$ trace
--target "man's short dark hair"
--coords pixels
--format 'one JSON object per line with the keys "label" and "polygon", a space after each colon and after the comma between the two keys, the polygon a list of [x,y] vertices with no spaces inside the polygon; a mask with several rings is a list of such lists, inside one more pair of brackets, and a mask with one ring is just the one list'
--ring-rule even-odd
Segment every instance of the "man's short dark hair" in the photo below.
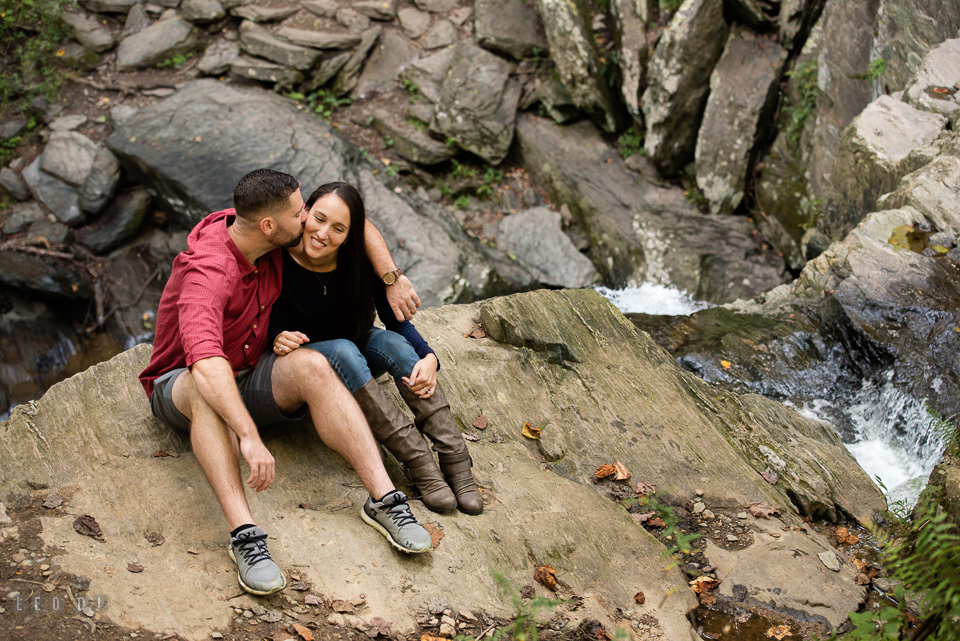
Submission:
{"label": "man's short dark hair", "polygon": [[262,216],[288,204],[290,195],[300,187],[298,181],[291,175],[270,169],[258,169],[243,177],[236,186],[233,195],[234,206],[238,216],[245,219],[256,221]]}

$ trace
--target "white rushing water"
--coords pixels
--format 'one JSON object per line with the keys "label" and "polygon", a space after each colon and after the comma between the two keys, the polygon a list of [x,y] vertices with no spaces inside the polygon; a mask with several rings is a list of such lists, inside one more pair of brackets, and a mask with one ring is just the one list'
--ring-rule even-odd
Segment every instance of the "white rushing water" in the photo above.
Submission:
{"label": "white rushing water", "polygon": [[[841,406],[826,400],[817,400],[799,407],[787,402],[804,416],[836,426],[829,416],[843,415],[855,429],[856,441],[845,445],[863,469],[885,489],[888,502],[892,505],[901,500],[908,510],[914,505],[930,474],[942,454],[944,446],[935,428],[937,422],[922,402],[905,394],[893,385],[891,371],[880,377],[879,383],[865,380],[860,390]],[[687,315],[713,306],[708,303],[693,300],[686,293],[675,288],[645,282],[639,287],[614,290],[598,287],[597,291],[606,297],[623,313],[642,313],[660,315]]]}

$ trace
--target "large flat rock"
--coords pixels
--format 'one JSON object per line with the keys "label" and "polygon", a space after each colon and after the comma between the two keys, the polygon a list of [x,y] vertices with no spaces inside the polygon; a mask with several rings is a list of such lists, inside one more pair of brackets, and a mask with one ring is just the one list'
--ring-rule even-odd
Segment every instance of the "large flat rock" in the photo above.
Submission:
{"label": "large flat rock", "polygon": [[521,0],[477,0],[474,5],[474,27],[478,44],[487,49],[519,59],[530,57],[537,53],[545,53],[548,45],[540,15],[534,3]]}
{"label": "large flat rock", "polygon": [[192,24],[179,18],[160,21],[125,38],[117,49],[117,68],[122,71],[151,67],[176,55],[191,52],[196,45],[196,31]]}
{"label": "large flat rock", "polygon": [[[597,618],[609,624],[618,608],[629,618],[654,616],[658,635],[671,640],[696,639],[685,615],[697,602],[677,569],[664,571],[663,548],[602,493],[592,479],[597,465],[619,459],[640,480],[652,482],[667,496],[692,496],[695,488],[704,488],[704,501],[736,505],[756,500],[770,501],[796,523],[787,489],[798,502],[834,504],[857,516],[881,506],[876,490],[828,428],[757,396],[732,397],[685,372],[596,293],[584,290],[531,293],[462,306],[448,306],[421,313],[416,322],[445,362],[441,375],[456,418],[466,426],[483,413],[490,423],[471,447],[477,476],[489,503],[481,516],[429,514],[413,501],[417,514],[446,534],[434,553],[415,557],[398,554],[357,517],[364,495],[345,463],[323,446],[308,425],[263,435],[277,461],[278,477],[268,492],[250,496],[252,511],[272,537],[270,548],[283,570],[295,570],[318,593],[340,599],[366,598],[364,617],[381,616],[405,634],[412,631],[416,611],[439,597],[454,610],[481,609],[500,616],[511,614],[507,599],[498,595],[490,571],[501,572],[512,585],[527,585],[535,565],[550,562],[570,593],[583,599],[582,609],[567,616]],[[42,541],[61,550],[56,559],[61,569],[90,579],[89,593],[106,595],[111,607],[101,614],[117,624],[200,640],[235,617],[233,606],[252,602],[248,597],[226,601],[238,592],[234,567],[223,550],[227,528],[188,443],[153,418],[136,376],[149,357],[150,347],[141,345],[52,388],[33,408],[22,406],[0,428],[4,465],[0,470],[0,498],[9,499],[41,485],[68,497],[66,516],[43,516]],[[76,513],[94,515],[105,533],[102,543],[81,537],[71,527]],[[758,475],[769,463],[764,448],[776,450],[784,459],[779,485],[772,486]],[[540,443],[521,437],[519,428],[526,420],[544,428]],[[479,317],[492,338],[464,337]],[[146,546],[144,532],[158,532],[167,540],[161,547]],[[141,574],[124,571],[132,558],[145,567]],[[156,449],[177,452],[178,458],[154,458]],[[632,602],[637,590],[647,595],[646,606]],[[319,511],[296,509],[301,502],[316,505]],[[748,563],[751,547],[737,557]]]}

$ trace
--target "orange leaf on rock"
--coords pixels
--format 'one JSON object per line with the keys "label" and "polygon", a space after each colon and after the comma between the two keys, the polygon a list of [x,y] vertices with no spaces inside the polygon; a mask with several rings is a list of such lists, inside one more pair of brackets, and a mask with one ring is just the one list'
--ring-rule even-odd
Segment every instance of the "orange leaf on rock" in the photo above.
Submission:
{"label": "orange leaf on rock", "polygon": [[789,625],[780,625],[778,626],[774,626],[767,630],[765,634],[768,638],[772,638],[781,641],[786,637],[791,636],[791,631]]}
{"label": "orange leaf on rock", "polygon": [[428,634],[424,634],[420,637],[420,641],[449,641],[441,637],[435,637]]}
{"label": "orange leaf on rock", "polygon": [[536,567],[534,574],[534,579],[539,583],[552,591],[556,591],[556,586],[557,584],[555,576],[556,572],[550,565]]}
{"label": "orange leaf on rock", "polygon": [[616,471],[615,480],[626,480],[630,478],[631,474],[623,464],[618,461],[614,461],[614,467]]}
{"label": "orange leaf on rock", "polygon": [[700,594],[699,599],[701,605],[711,606],[716,604],[718,598],[711,592],[704,592]]}
{"label": "orange leaf on rock", "polygon": [[527,422],[522,425],[521,433],[524,437],[532,439],[539,439],[540,437],[541,429],[533,427],[531,423]]}
{"label": "orange leaf on rock", "polygon": [[949,88],[943,87],[936,87],[932,90],[936,93],[941,94],[945,94],[949,92]]}
{"label": "orange leaf on rock", "polygon": [[482,430],[486,429],[488,424],[488,420],[486,416],[481,415],[473,422],[473,426],[477,429]]}
{"label": "orange leaf on rock", "polygon": [[609,477],[617,474],[617,468],[613,465],[605,464],[596,469],[595,474],[595,478],[601,479]]}
{"label": "orange leaf on rock", "polygon": [[859,542],[859,537],[855,534],[851,533],[846,527],[838,527],[836,531],[836,535],[838,543],[845,546],[854,545]]}
{"label": "orange leaf on rock", "polygon": [[664,522],[660,517],[656,517],[649,520],[646,524],[647,526],[655,528],[662,528],[666,527]]}
{"label": "orange leaf on rock", "polygon": [[296,623],[292,623],[293,627],[297,634],[305,641],[313,641],[313,636],[311,631],[306,627]]}
{"label": "orange leaf on rock", "polygon": [[645,603],[645,596],[643,592],[638,592],[634,597],[635,602],[641,605]]}
{"label": "orange leaf on rock", "polygon": [[426,522],[423,526],[431,536],[432,546],[433,550],[437,548],[439,544],[441,539],[445,537],[444,532],[435,526]]}
{"label": "orange leaf on rock", "polygon": [[468,337],[475,339],[481,339],[487,336],[484,330],[478,327],[471,332]]}
{"label": "orange leaf on rock", "polygon": [[719,585],[721,581],[705,576],[701,576],[689,582],[689,584],[695,593],[700,594],[705,591],[713,589]]}
{"label": "orange leaf on rock", "polygon": [[720,363],[722,367],[726,370],[731,368],[731,366],[732,366],[730,362],[725,360],[721,360]]}

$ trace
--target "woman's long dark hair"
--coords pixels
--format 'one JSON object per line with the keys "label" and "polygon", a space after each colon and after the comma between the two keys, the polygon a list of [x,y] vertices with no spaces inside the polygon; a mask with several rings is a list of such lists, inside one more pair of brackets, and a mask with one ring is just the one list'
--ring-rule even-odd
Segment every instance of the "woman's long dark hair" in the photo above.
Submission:
{"label": "woman's long dark hair", "polygon": [[361,196],[355,187],[343,182],[334,182],[321,185],[310,195],[305,203],[308,210],[323,196],[333,193],[345,203],[350,213],[350,228],[345,240],[338,249],[337,258],[337,269],[342,271],[345,275],[344,303],[338,324],[344,338],[348,338],[362,348],[365,343],[367,334],[372,327],[375,311],[369,279],[372,269],[366,254],[364,233],[366,220],[364,203]]}

